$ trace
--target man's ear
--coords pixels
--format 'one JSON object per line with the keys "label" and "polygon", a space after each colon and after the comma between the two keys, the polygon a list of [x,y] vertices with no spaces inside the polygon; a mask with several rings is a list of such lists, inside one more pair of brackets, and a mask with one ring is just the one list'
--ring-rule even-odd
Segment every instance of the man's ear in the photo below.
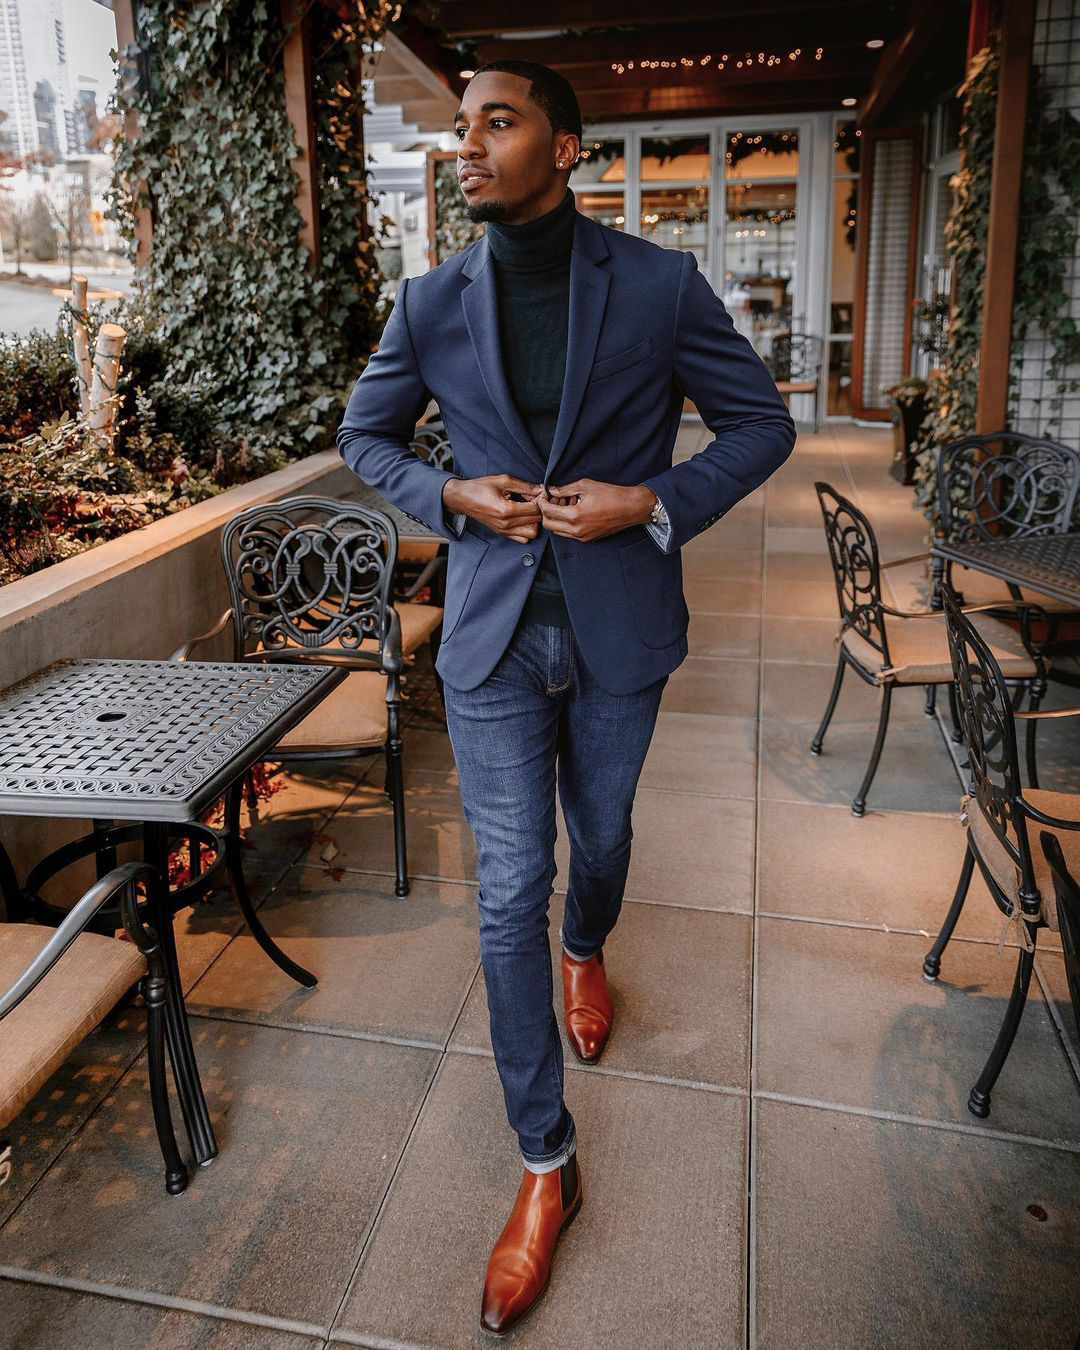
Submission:
{"label": "man's ear", "polygon": [[555,139],[555,166],[561,170],[569,171],[576,162],[580,152],[580,140],[575,134],[563,132],[557,135]]}

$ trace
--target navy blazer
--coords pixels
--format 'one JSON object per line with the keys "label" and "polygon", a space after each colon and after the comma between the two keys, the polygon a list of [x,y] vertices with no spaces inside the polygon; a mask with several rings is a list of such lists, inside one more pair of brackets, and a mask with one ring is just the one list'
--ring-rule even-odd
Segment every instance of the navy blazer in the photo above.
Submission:
{"label": "navy blazer", "polygon": [[[687,655],[688,612],[682,592],[680,548],[766,480],[789,457],[797,430],[765,366],[699,271],[694,256],[606,228],[579,213],[575,222],[570,276],[567,369],[553,444],[546,460],[530,438],[512,399],[501,359],[494,264],[485,237],[425,275],[403,281],[380,343],[353,389],[336,440],[347,466],[387,500],[449,540],[444,623],[436,670],[451,687],[471,690],[489,675],[511,639],[545,547],[553,548],[577,644],[591,674],[610,693],[632,693],[675,669]],[[535,540],[520,544],[468,518],[459,537],[448,522],[440,497],[445,480],[455,475],[422,462],[408,444],[431,397],[438,403],[452,448],[456,475],[469,478],[505,472],[529,481],[564,485],[580,477],[652,488],[667,509],[672,531],[663,549],[640,524],[587,543],[540,532]],[[671,464],[684,394],[690,397],[716,439],[687,461]]]}

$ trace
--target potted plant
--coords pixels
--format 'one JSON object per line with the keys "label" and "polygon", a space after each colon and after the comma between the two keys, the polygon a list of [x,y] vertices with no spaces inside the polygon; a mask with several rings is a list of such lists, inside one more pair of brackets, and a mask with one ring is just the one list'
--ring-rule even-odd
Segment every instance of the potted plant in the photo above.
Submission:
{"label": "potted plant", "polygon": [[918,429],[926,412],[927,381],[920,377],[907,377],[893,385],[883,387],[882,392],[892,405],[892,421],[894,433],[893,459],[889,472],[902,484],[909,485],[913,482],[915,466],[914,448],[918,435]]}

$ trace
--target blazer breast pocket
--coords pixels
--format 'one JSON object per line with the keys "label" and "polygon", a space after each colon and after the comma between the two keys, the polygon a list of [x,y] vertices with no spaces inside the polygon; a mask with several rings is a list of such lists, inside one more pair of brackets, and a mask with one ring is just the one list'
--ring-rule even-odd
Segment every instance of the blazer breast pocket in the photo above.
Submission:
{"label": "blazer breast pocket", "polygon": [[653,355],[654,347],[652,336],[647,336],[636,344],[622,351],[594,362],[588,383],[592,384],[636,366],[650,359]]}

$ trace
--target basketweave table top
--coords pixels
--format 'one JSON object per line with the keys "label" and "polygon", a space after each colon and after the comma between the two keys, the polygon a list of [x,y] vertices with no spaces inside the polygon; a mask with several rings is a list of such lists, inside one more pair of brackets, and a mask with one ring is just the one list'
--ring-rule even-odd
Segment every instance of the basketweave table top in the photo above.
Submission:
{"label": "basketweave table top", "polygon": [[1034,535],[1012,539],[970,540],[960,542],[936,541],[933,549],[944,557],[1029,589],[1041,592],[1080,609],[1080,533]]}
{"label": "basketweave table top", "polygon": [[347,672],[329,666],[123,660],[61,660],[0,692],[0,814],[148,821],[186,821],[195,817],[329,693]]}

